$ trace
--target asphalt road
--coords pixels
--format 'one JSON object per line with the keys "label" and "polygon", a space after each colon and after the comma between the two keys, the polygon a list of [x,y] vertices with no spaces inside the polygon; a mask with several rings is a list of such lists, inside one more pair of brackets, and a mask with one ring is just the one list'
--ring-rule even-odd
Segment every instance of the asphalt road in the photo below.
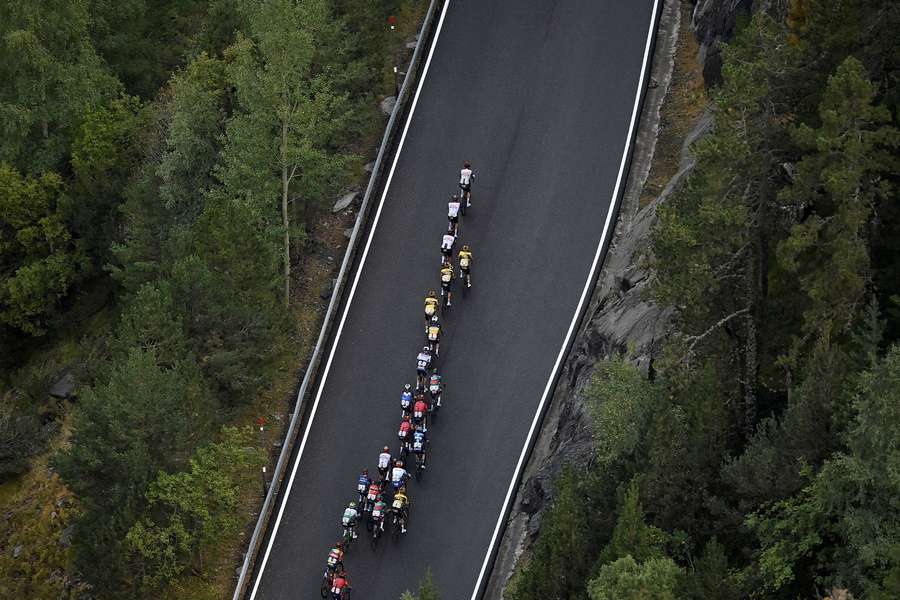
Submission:
{"label": "asphalt road", "polygon": [[447,385],[443,410],[431,428],[429,468],[421,482],[412,482],[410,532],[396,544],[386,537],[374,553],[366,543],[353,547],[346,560],[356,599],[397,600],[404,589],[414,589],[428,567],[444,600],[470,598],[523,443],[585,285],[607,215],[625,143],[651,19],[653,0],[452,0],[338,346],[294,484],[255,597],[266,600],[316,597],[326,552],[341,533],[340,516],[346,503],[355,497],[355,476],[363,466],[373,471],[381,445],[396,447],[400,387],[415,378],[414,357],[423,344],[422,299],[427,288],[437,288],[440,238],[446,223],[446,202],[463,159],[470,159],[476,172],[472,208],[461,224],[461,239],[474,250],[473,290],[457,300],[446,318],[440,361]]}

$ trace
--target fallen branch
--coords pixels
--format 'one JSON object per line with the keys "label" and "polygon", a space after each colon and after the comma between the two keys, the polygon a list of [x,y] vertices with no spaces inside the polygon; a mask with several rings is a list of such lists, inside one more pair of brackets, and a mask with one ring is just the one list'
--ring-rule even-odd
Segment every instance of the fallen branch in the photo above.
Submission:
{"label": "fallen branch", "polygon": [[745,307],[721,319],[702,333],[698,335],[684,337],[684,341],[691,343],[681,361],[685,360],[693,351],[696,345],[716,330],[723,326],[734,318],[749,313],[751,307]]}

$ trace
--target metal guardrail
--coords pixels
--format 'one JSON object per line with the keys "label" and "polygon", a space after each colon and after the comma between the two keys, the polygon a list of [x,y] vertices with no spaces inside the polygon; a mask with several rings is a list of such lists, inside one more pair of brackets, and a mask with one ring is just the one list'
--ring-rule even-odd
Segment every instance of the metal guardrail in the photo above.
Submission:
{"label": "metal guardrail", "polygon": [[272,474],[272,480],[254,529],[235,589],[233,600],[242,600],[251,580],[258,552],[265,538],[271,516],[294,445],[305,408],[306,396],[317,379],[321,359],[333,327],[351,269],[356,257],[372,204],[371,198],[378,186],[384,172],[384,164],[392,146],[400,124],[400,115],[404,112],[411,95],[411,90],[419,75],[419,68],[425,48],[430,39],[437,7],[444,4],[444,0],[431,0],[430,4],[420,31],[415,49],[386,127],[357,218],[341,265],[318,339],[298,393],[294,410],[275,469]]}

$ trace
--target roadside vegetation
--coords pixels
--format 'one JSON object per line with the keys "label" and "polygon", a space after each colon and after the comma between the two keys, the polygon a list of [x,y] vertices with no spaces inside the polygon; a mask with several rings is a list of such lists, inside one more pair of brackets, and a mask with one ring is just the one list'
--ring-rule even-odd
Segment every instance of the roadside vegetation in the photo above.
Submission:
{"label": "roadside vegetation", "polygon": [[[315,337],[351,216],[331,213],[331,202],[343,191],[359,188],[383,124],[377,101],[393,92],[392,60],[419,25],[423,8],[411,0],[271,0],[263,3],[238,0],[0,1],[0,257],[0,542],[0,596],[13,598],[222,598],[232,584],[242,542],[262,493],[260,466],[268,461]],[[76,400],[49,397],[50,387],[65,376],[74,381]],[[263,434],[249,428],[260,416],[267,425]],[[387,16],[397,15],[398,31],[388,29]]]}
{"label": "roadside vegetation", "polygon": [[516,600],[573,599],[863,598],[877,600],[900,597],[900,251],[897,186],[900,175],[900,57],[896,38],[900,17],[896,3],[883,0],[793,0],[786,23],[761,13],[743,26],[725,50],[721,84],[710,92],[713,130],[693,146],[698,165],[659,211],[653,242],[655,276],[651,299],[677,310],[676,328],[648,375],[631,366],[626,357],[599,364],[584,398],[592,413],[595,456],[588,469],[567,470],[556,482],[553,505],[542,515],[539,536],[511,582],[505,597]]}

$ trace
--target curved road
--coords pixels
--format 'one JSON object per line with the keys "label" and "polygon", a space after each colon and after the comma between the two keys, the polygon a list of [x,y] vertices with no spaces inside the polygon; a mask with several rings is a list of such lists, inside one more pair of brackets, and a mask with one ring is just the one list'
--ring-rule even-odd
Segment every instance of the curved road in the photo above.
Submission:
{"label": "curved road", "polygon": [[346,502],[355,497],[355,476],[364,465],[373,471],[381,445],[396,447],[400,386],[414,379],[414,356],[423,343],[422,296],[437,284],[440,238],[446,223],[446,201],[463,158],[471,160],[478,176],[473,189],[474,206],[461,225],[461,241],[471,245],[475,254],[472,293],[458,298],[447,318],[440,362],[448,385],[443,410],[431,428],[430,466],[422,481],[411,483],[412,514],[409,534],[396,544],[386,537],[374,553],[365,543],[354,547],[346,560],[356,599],[397,600],[404,589],[414,589],[428,567],[444,600],[466,599],[472,595],[523,445],[583,291],[608,214],[624,150],[650,26],[654,0],[451,0],[337,348],[279,526],[265,562],[260,556],[251,598],[270,600],[316,597],[327,549],[340,535],[339,517]]}

